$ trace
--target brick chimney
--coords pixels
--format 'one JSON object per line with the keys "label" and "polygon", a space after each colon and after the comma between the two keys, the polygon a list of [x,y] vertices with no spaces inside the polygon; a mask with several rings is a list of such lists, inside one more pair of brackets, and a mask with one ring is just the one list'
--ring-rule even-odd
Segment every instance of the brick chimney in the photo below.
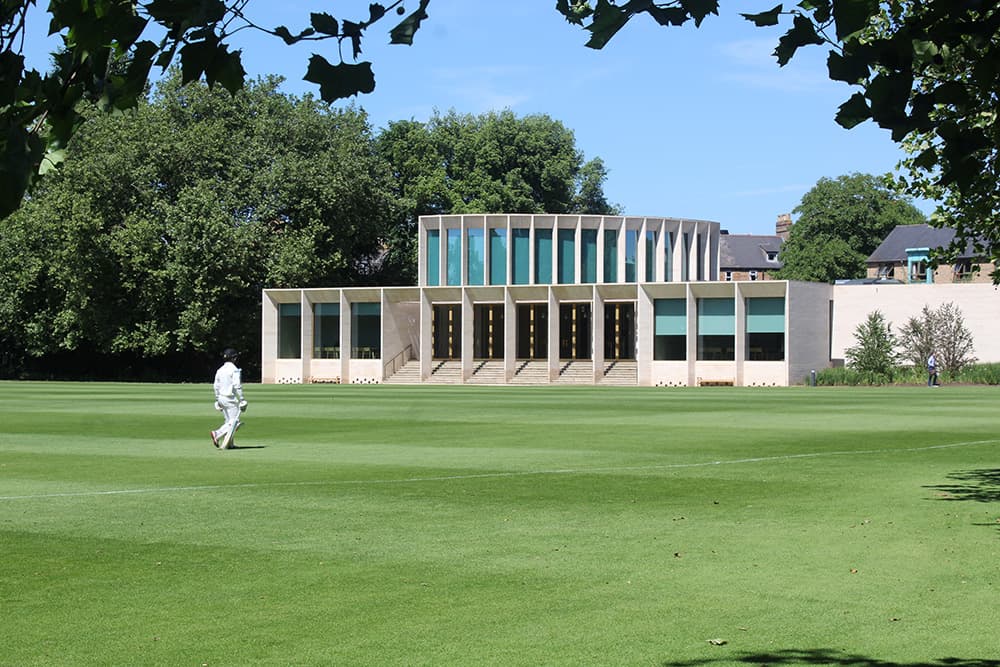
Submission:
{"label": "brick chimney", "polygon": [[784,240],[787,240],[791,228],[793,224],[790,213],[778,214],[775,229],[775,234]]}

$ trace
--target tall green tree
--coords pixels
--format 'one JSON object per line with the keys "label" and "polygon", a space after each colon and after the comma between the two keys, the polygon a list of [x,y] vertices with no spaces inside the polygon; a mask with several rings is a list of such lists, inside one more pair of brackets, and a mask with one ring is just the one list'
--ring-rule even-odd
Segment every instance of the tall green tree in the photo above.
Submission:
{"label": "tall green tree", "polygon": [[896,349],[897,340],[883,314],[877,310],[870,313],[864,322],[858,325],[855,331],[856,344],[845,350],[845,356],[849,366],[859,372],[867,384],[879,384],[891,382],[895,373],[898,356]]}
{"label": "tall green tree", "polygon": [[561,123],[546,115],[519,116],[508,110],[474,115],[449,111],[445,114],[435,113],[428,122],[403,121],[391,123],[377,138],[378,153],[391,165],[395,193],[404,212],[404,220],[395,229],[405,231],[405,238],[397,238],[392,253],[406,252],[406,263],[415,272],[416,221],[419,216],[454,213],[574,213],[615,214],[619,209],[608,202],[602,189],[608,172],[599,157],[587,161],[576,146],[574,134]]}
{"label": "tall green tree", "polygon": [[311,97],[293,98],[277,92],[277,78],[253,83],[236,96],[204,85],[185,85],[177,72],[131,112],[111,116],[96,112],[68,147],[72,160],[39,187],[22,209],[0,223],[0,331],[33,356],[77,350],[155,357],[180,352],[211,354],[228,345],[249,351],[259,349],[260,290],[264,287],[371,283],[372,258],[379,255],[387,237],[386,223],[397,217],[390,191],[388,166],[376,155],[367,116],[352,108],[337,110]]}
{"label": "tall green tree", "polygon": [[850,174],[833,179],[823,178],[805,195],[793,212],[797,217],[779,256],[784,266],[775,275],[783,279],[831,282],[837,279],[865,277],[865,261],[895,226],[927,222],[922,212],[887,186],[882,179],[866,174]]}
{"label": "tall green tree", "polygon": [[83,120],[79,103],[88,100],[106,110],[131,108],[139,103],[153,68],[165,69],[179,63],[183,82],[202,80],[235,93],[247,82],[239,50],[230,49],[234,34],[246,30],[262,31],[287,44],[330,41],[337,47],[311,56],[303,78],[318,85],[322,99],[332,101],[375,90],[372,62],[359,61],[365,32],[389,16],[398,21],[388,33],[392,44],[409,44],[424,18],[429,0],[416,0],[408,14],[402,1],[368,4],[367,13],[350,19],[319,11],[297,18],[305,27],[263,26],[254,21],[250,0],[48,0],[49,32],[61,34],[64,43],[47,73],[26,68],[22,50],[26,39],[39,28],[29,25],[29,10],[37,0],[3,0],[0,4],[0,183],[0,218],[14,210],[38,174],[63,160],[63,150]]}

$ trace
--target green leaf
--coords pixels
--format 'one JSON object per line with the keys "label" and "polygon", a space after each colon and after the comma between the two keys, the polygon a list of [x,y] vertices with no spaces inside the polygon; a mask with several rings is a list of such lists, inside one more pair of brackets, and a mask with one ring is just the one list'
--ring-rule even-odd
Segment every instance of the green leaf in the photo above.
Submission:
{"label": "green leaf", "polygon": [[804,0],[797,5],[804,10],[813,12],[813,19],[819,23],[825,23],[829,21],[831,14],[831,5],[830,0]]}
{"label": "green leaf", "polygon": [[306,74],[303,79],[319,85],[321,98],[329,103],[361,93],[371,93],[375,87],[375,81],[370,62],[364,62],[355,64],[341,63],[335,66],[330,64],[324,57],[314,54],[310,59],[309,66]]}
{"label": "green leaf", "polygon": [[779,16],[783,9],[783,5],[781,3],[769,11],[756,14],[751,14],[741,13],[740,15],[747,20],[753,22],[756,27],[764,27],[778,25],[779,21]]}
{"label": "green leaf", "polygon": [[833,0],[833,16],[835,21],[837,38],[842,41],[851,35],[867,27],[870,21],[879,11],[879,0]]}
{"label": "green leaf", "polygon": [[591,38],[585,46],[598,50],[602,49],[607,43],[628,21],[633,13],[625,7],[619,7],[611,4],[606,0],[598,0],[591,24],[587,28],[591,33]]}
{"label": "green leaf", "polygon": [[310,21],[313,28],[320,33],[333,36],[339,36],[340,33],[338,21],[333,17],[326,13],[310,13]]}
{"label": "green leaf", "polygon": [[385,15],[386,11],[384,6],[380,4],[376,3],[371,3],[369,7],[370,16],[368,22],[370,24],[374,23],[379,20]]}
{"label": "green leaf", "polygon": [[[685,12],[694,19],[696,27],[699,27],[705,18],[710,15],[718,15],[719,5],[718,0],[680,0],[680,5]],[[637,4],[646,4],[641,2]],[[648,9],[644,11],[652,11]]]}
{"label": "green leaf", "polygon": [[836,122],[846,129],[851,129],[862,122],[871,118],[871,112],[866,99],[862,93],[854,93],[849,100],[841,105],[835,118]]}
{"label": "green leaf", "polygon": [[429,18],[425,10],[430,0],[421,0],[417,9],[405,18],[390,31],[390,44],[399,44],[412,45],[414,35],[419,28],[422,20]]}
{"label": "green leaf", "polygon": [[660,8],[654,6],[647,10],[648,12],[660,26],[680,26],[690,19],[689,15],[684,9],[676,7]]}
{"label": "green leaf", "polygon": [[827,63],[830,80],[841,81],[851,84],[857,84],[867,80],[870,72],[867,60],[863,57],[853,53],[840,54],[835,51],[830,51]]}
{"label": "green leaf", "polygon": [[818,35],[811,21],[804,16],[796,15],[793,20],[793,28],[779,39],[779,43],[774,52],[779,64],[783,66],[789,62],[798,48],[811,44],[820,45],[824,43],[823,39]]}

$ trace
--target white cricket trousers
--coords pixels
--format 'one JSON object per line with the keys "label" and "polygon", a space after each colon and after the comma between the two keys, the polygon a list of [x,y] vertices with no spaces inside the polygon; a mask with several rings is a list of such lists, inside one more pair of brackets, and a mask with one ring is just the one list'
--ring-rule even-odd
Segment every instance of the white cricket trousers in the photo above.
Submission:
{"label": "white cricket trousers", "polygon": [[219,398],[218,402],[221,407],[224,418],[223,425],[215,432],[220,444],[229,434],[229,433],[238,427],[240,423],[240,416],[239,401],[236,399]]}

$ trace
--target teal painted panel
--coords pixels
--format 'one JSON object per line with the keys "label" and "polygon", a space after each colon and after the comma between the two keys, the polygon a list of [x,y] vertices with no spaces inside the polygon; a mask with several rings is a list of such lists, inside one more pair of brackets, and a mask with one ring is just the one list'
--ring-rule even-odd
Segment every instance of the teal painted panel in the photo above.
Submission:
{"label": "teal painted panel", "polygon": [[697,301],[698,315],[698,336],[713,335],[735,335],[735,301],[731,298],[704,298]]}
{"label": "teal painted panel", "polygon": [[575,229],[559,229],[558,234],[558,272],[560,284],[572,284],[575,280]]}
{"label": "teal painted panel", "polygon": [[598,231],[591,229],[585,229],[581,231],[581,240],[582,244],[581,253],[581,282],[586,283],[597,283],[597,266],[598,258],[597,239]]}
{"label": "teal painted panel", "polygon": [[512,229],[512,264],[513,284],[522,285],[530,284],[530,229]]}
{"label": "teal painted panel", "polygon": [[485,235],[483,229],[469,229],[467,232],[467,284],[472,285],[484,285],[485,243]]}
{"label": "teal painted panel", "polygon": [[427,230],[427,249],[426,284],[429,286],[436,286],[440,285],[440,230]]}
{"label": "teal painted panel", "polygon": [[772,298],[746,298],[746,333],[784,333],[785,315],[785,300],[782,296]]}
{"label": "teal painted panel", "polygon": [[686,312],[686,299],[679,298],[675,299],[654,299],[654,335],[686,335],[687,331]]}
{"label": "teal painted panel", "polygon": [[536,277],[535,282],[538,284],[552,284],[552,231],[548,229],[544,230],[536,230],[535,235],[535,243]]}
{"label": "teal painted panel", "polygon": [[615,230],[605,230],[604,255],[604,283],[613,283],[617,282],[618,254],[618,232]]}
{"label": "teal painted panel", "polygon": [[490,233],[490,285],[504,285],[507,281],[507,230],[503,229],[491,228]]}
{"label": "teal painted panel", "polygon": [[461,265],[462,261],[461,252],[461,229],[447,229],[447,285],[461,285]]}

